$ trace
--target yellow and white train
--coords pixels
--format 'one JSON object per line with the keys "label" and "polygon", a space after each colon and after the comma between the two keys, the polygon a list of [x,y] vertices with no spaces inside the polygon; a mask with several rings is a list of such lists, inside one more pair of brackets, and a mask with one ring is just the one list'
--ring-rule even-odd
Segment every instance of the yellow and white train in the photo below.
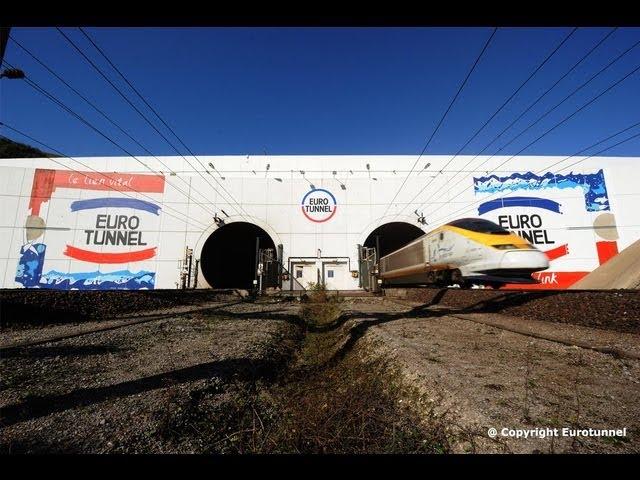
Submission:
{"label": "yellow and white train", "polygon": [[506,283],[538,283],[530,275],[535,272],[547,269],[549,265],[547,256],[526,240],[485,219],[473,218],[463,218],[441,226],[380,259],[378,269],[378,277],[384,286],[431,284],[441,286],[457,284],[463,287],[479,284],[496,287]]}

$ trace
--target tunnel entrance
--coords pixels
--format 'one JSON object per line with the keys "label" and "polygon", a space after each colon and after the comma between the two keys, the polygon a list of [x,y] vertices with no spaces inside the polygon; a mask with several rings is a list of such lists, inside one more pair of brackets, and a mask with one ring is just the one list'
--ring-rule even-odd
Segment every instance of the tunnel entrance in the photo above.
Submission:
{"label": "tunnel entrance", "polygon": [[380,250],[378,258],[382,257],[400,248],[415,239],[426,233],[417,226],[404,222],[390,222],[375,229],[367,238],[363,246],[370,248],[377,248],[378,242]]}
{"label": "tunnel entrance", "polygon": [[256,239],[259,238],[259,249],[271,248],[275,250],[275,245],[269,234],[259,227],[253,224],[245,222],[235,222],[223,226],[214,231],[205,242],[201,253],[200,264],[204,278],[212,288],[236,288],[251,289],[255,278],[256,268]]}

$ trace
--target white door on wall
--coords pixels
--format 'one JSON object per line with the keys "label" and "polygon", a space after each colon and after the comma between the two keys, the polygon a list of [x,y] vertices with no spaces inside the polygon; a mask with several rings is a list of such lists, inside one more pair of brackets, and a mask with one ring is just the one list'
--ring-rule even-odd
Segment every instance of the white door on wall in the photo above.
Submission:
{"label": "white door on wall", "polygon": [[315,262],[313,263],[292,263],[292,268],[291,273],[293,277],[294,281],[306,289],[309,287],[309,283],[318,283],[318,277],[317,268]]}
{"label": "white door on wall", "polygon": [[341,290],[347,288],[346,281],[349,274],[346,262],[323,262],[324,281],[325,285],[328,290]]}

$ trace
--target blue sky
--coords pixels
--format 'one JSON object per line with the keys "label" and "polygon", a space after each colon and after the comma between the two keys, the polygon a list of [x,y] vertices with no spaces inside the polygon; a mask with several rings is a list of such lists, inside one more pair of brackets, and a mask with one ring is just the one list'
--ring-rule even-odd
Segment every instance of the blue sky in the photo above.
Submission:
{"label": "blue sky", "polygon": [[[489,35],[491,28],[86,28],[91,35],[196,154],[204,154],[332,154],[419,154]],[[500,28],[426,154],[454,154],[569,32],[571,28]],[[13,28],[10,34],[100,107],[156,155],[176,154],[52,28]],[[1,119],[71,156],[120,155],[123,153],[20,80],[0,80]],[[527,150],[522,154],[569,155],[640,120],[640,71]],[[476,154],[611,29],[580,28],[514,99],[462,153]],[[486,152],[491,154],[603,66],[640,39],[640,28],[621,28]],[[10,41],[4,59],[24,70],[30,78],[59,97],[134,154],[144,153]],[[511,155],[640,64],[639,45],[567,102],[503,151]],[[77,29],[63,29],[120,85],[124,85]],[[605,153],[609,155],[640,155],[640,142],[638,138]],[[3,128],[2,134],[21,141],[25,140]],[[612,142],[640,131],[637,127]]]}

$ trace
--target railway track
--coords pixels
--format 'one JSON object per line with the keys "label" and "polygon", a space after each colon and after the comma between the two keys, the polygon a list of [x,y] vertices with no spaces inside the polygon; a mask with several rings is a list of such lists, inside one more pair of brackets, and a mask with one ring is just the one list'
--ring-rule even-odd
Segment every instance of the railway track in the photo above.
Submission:
{"label": "railway track", "polygon": [[106,325],[100,325],[84,328],[81,326],[61,334],[56,333],[44,336],[36,340],[11,342],[0,344],[0,353],[7,353],[17,349],[35,346],[64,340],[85,335],[112,330],[174,317],[181,317],[191,314],[206,311],[211,311],[247,302],[244,300],[239,300],[234,302],[206,304],[195,308],[178,308],[166,313],[166,310],[155,312],[147,312],[104,321],[99,323],[106,323]]}

